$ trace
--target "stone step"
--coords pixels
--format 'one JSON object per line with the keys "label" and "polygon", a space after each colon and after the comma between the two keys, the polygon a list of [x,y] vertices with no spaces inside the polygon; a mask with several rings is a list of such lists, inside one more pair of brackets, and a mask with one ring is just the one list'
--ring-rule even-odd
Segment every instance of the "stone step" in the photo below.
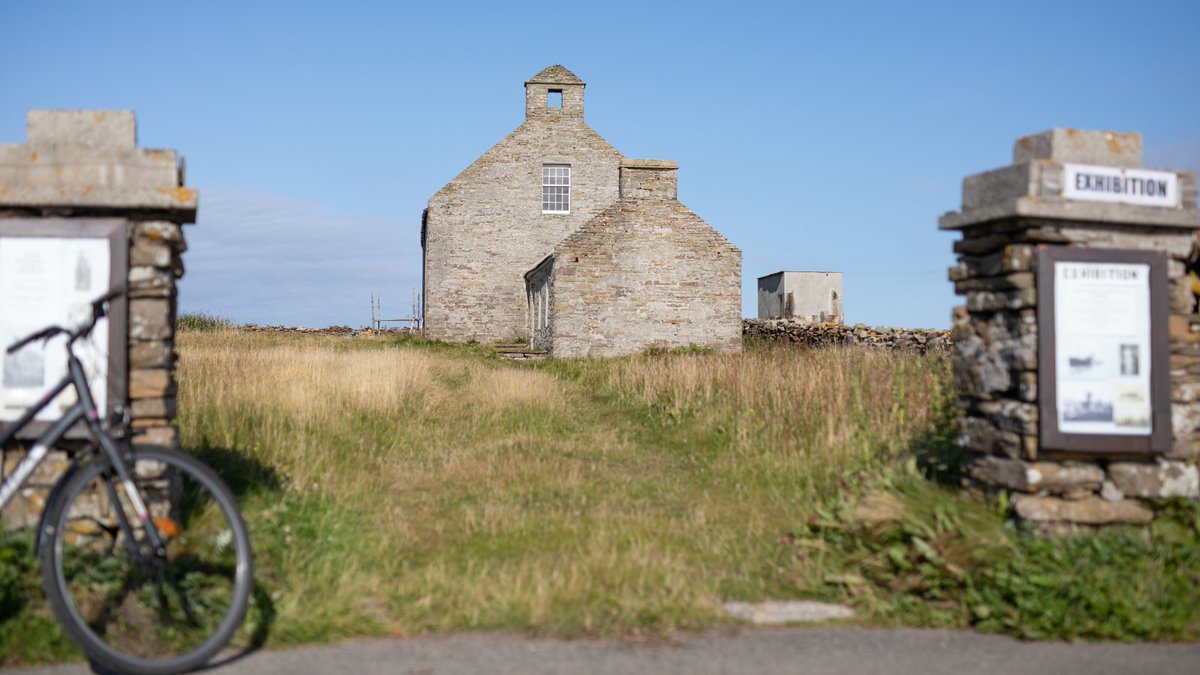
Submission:
{"label": "stone step", "polygon": [[549,355],[545,352],[519,351],[498,351],[499,357],[511,360],[545,360]]}

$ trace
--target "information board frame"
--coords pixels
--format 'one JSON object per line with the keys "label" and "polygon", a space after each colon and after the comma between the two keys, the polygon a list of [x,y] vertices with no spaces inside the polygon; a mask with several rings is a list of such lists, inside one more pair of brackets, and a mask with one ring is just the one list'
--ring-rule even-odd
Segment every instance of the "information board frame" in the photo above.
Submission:
{"label": "information board frame", "polygon": [[[0,218],[0,238],[85,238],[107,240],[109,258],[108,289],[127,283],[129,250],[128,227],[126,218]],[[108,416],[128,404],[128,300],[125,295],[110,302],[107,318],[107,365],[105,399],[100,414]],[[40,436],[52,422],[34,420],[18,433],[17,440],[32,440]],[[66,432],[65,439],[85,438],[88,434],[81,423]],[[0,420],[0,433],[6,431],[13,422]],[[99,288],[92,294],[99,298],[107,289]],[[0,345],[1,355],[8,345]]]}
{"label": "information board frame", "polygon": [[[1038,246],[1037,283],[1039,442],[1041,449],[1090,454],[1155,454],[1169,452],[1172,446],[1170,371],[1168,258],[1164,252],[1115,249],[1084,249],[1042,244]],[[1129,264],[1149,266],[1148,294],[1149,320],[1149,408],[1151,416],[1150,433],[1145,435],[1072,433],[1060,428],[1058,400],[1060,374],[1057,350],[1059,328],[1056,324],[1056,264],[1062,262]]]}

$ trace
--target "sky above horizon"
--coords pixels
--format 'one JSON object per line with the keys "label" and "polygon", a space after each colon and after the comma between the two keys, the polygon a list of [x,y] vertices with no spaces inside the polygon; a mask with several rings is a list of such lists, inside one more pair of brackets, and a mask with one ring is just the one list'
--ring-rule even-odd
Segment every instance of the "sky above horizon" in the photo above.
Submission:
{"label": "sky above horizon", "polygon": [[33,108],[132,109],[137,114],[141,147],[174,148],[187,159],[187,184],[200,192],[198,222],[188,228],[179,311],[220,315],[239,323],[364,326],[370,321],[369,295],[379,292],[387,315],[407,315],[421,279],[420,216],[429,197],[524,120],[524,81],[547,65],[562,63],[587,83],[586,121],[627,157],[678,160],[680,200],[742,248],[744,315],[756,314],[755,278],[782,270],[843,271],[846,322],[911,327],[946,327],[956,298],[946,277],[956,234],[937,231],[937,216],[960,207],[962,177],[1009,164],[1014,140],[1055,126],[1143,133],[1149,167],[1200,170],[1200,2],[1115,3],[1091,2],[922,3],[614,2],[595,3],[188,3],[6,2],[0,9],[7,36],[0,43],[0,143],[24,143],[26,110]]}

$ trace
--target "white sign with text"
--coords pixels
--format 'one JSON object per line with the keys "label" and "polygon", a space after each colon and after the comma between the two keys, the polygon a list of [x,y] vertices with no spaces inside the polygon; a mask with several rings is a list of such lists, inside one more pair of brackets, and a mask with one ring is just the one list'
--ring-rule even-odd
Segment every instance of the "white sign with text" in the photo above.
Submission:
{"label": "white sign with text", "polygon": [[[60,335],[47,342],[37,341],[12,354],[2,352],[8,345],[29,334],[51,325],[73,328],[91,318],[90,302],[107,290],[110,273],[110,244],[106,238],[0,237],[0,356],[0,421],[13,421],[51,389],[67,372],[65,337]],[[108,338],[107,319],[100,319],[87,344],[77,343],[80,358],[91,379],[92,393],[98,408],[103,410],[105,405]],[[74,390],[69,388],[34,419],[54,421],[75,401]]]}
{"label": "white sign with text", "polygon": [[1145,264],[1078,262],[1059,261],[1054,264],[1055,285],[1054,291],[1058,426],[1063,433],[1148,435],[1152,432],[1150,352],[1150,266]]}
{"label": "white sign with text", "polygon": [[1174,208],[1180,205],[1178,175],[1173,172],[1091,165],[1065,164],[1062,196],[1069,199],[1148,206]]}

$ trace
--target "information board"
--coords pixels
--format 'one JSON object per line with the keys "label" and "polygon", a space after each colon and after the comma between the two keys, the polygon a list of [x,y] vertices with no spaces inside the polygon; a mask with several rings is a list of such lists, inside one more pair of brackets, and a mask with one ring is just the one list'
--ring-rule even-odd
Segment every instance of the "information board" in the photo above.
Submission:
{"label": "information board", "polygon": [[1168,449],[1170,441],[1170,415],[1166,304],[1167,290],[1165,254],[1153,252],[1055,248],[1039,251],[1039,385],[1043,447],[1085,451],[1148,452]]}
{"label": "information board", "polygon": [[[91,319],[91,302],[126,279],[127,243],[124,220],[69,219],[0,220],[0,351],[27,335],[53,324],[72,328]],[[13,422],[61,381],[67,371],[65,335],[45,341],[34,341],[13,354],[0,352],[0,424]],[[112,305],[112,318],[101,319],[88,340],[76,342],[76,351],[90,379],[92,394],[100,410],[107,411],[124,401],[126,352],[125,307],[124,299]],[[31,425],[29,435],[36,434],[77,400],[74,392],[69,387],[35,418],[41,424]]]}

